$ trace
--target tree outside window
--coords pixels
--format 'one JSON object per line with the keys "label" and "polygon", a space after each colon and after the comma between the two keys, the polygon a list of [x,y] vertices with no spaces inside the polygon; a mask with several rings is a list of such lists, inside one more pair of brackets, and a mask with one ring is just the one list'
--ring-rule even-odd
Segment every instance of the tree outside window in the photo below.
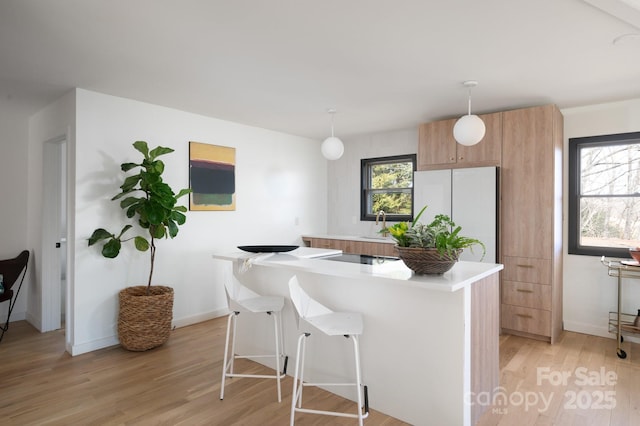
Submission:
{"label": "tree outside window", "polygon": [[628,248],[640,246],[640,132],[632,133],[581,138],[573,138],[569,140],[569,253],[602,256],[629,257]]}
{"label": "tree outside window", "polygon": [[415,170],[416,154],[398,156],[366,159],[361,160],[362,183],[361,188],[361,220],[375,220],[379,212],[384,211],[387,221],[398,221],[411,220],[413,215],[413,174]]}

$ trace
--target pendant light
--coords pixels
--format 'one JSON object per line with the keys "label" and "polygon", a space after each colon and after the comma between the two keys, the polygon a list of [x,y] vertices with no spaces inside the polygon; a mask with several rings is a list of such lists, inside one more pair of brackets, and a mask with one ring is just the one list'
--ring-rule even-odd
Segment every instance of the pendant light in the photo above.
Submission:
{"label": "pendant light", "polygon": [[486,129],[485,125],[481,118],[476,115],[471,115],[471,88],[477,86],[478,82],[476,81],[465,81],[462,85],[468,89],[468,114],[460,118],[454,125],[453,134],[456,141],[462,145],[471,146],[480,142],[485,135]]}
{"label": "pendant light", "polygon": [[324,157],[329,160],[336,160],[340,158],[343,154],[344,150],[344,146],[341,140],[334,136],[334,115],[337,111],[334,109],[328,109],[327,111],[331,117],[331,136],[325,139],[322,143],[321,147],[321,151]]}

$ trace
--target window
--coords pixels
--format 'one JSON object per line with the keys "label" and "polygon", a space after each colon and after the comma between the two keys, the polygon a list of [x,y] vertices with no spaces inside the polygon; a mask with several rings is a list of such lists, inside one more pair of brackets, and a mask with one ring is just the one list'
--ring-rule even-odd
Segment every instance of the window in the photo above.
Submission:
{"label": "window", "polygon": [[640,132],[569,139],[569,216],[568,220],[569,232],[569,253],[587,255],[619,257],[629,257],[628,248],[640,246]]}
{"label": "window", "polygon": [[386,221],[398,221],[413,220],[413,174],[416,169],[416,154],[398,156],[366,159],[361,159],[361,220],[368,221],[375,220],[378,212],[385,211]]}

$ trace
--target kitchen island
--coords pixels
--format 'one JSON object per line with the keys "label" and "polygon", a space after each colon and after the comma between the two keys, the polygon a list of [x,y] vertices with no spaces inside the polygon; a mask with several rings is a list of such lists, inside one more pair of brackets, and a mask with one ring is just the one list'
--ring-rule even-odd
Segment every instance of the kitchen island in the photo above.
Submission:
{"label": "kitchen island", "polygon": [[[294,357],[298,332],[292,306],[288,298],[288,280],[294,275],[298,276],[301,286],[314,298],[334,310],[361,312],[364,318],[364,332],[360,340],[363,379],[369,390],[370,407],[415,425],[473,425],[487,407],[498,387],[499,284],[497,276],[503,265],[459,261],[450,272],[440,275],[416,275],[399,260],[387,260],[366,264],[335,261],[336,250],[300,248],[292,252],[277,254],[254,254],[237,252],[213,255],[221,268],[227,267],[243,283],[261,294],[286,296],[287,300],[283,317],[286,351],[290,358]],[[349,345],[339,339],[326,338],[319,333],[309,342],[306,379],[339,381],[352,378],[353,370]],[[257,353],[273,345],[269,327],[251,318],[240,318],[252,324],[243,328],[238,337],[240,352]],[[338,388],[327,389],[353,400],[356,396]],[[317,257],[323,254],[334,254],[326,257]]]}

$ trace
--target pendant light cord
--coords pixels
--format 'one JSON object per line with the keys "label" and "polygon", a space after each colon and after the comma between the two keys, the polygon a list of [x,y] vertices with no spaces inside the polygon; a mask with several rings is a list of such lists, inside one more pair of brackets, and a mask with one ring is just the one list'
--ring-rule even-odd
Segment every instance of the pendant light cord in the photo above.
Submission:
{"label": "pendant light cord", "polygon": [[331,137],[334,137],[334,115],[336,111],[332,109],[331,109],[327,112],[330,114],[331,120]]}

